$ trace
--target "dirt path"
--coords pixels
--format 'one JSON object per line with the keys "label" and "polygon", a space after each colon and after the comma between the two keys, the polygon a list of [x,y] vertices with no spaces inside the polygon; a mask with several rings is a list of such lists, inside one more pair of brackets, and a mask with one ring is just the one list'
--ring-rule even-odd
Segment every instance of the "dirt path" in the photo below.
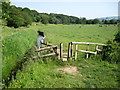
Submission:
{"label": "dirt path", "polygon": [[62,71],[69,74],[73,75],[77,75],[78,73],[77,67],[75,66],[69,66],[62,68],[58,68],[57,71]]}

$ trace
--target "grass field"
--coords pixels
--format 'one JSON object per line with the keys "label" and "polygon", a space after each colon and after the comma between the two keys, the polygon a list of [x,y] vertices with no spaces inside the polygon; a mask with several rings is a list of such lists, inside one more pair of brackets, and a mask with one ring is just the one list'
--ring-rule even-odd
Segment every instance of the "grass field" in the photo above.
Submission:
{"label": "grass field", "polygon": [[[26,62],[22,70],[19,70],[18,69],[17,74],[15,79],[13,78],[8,88],[114,88],[118,87],[118,73],[120,72],[118,69],[117,64],[110,64],[110,63],[106,61],[102,61],[99,57],[99,56],[88,58],[90,59],[84,59],[81,55],[76,61],[72,60],[67,62],[64,62],[60,61],[53,57],[51,57],[33,60],[31,58],[32,54],[34,54],[34,48],[31,54],[28,58],[28,61],[30,62]],[[68,43],[73,41],[76,42],[87,42],[102,43],[106,43],[106,41],[113,39],[115,34],[116,34],[118,27],[113,25],[106,26],[104,25],[103,27],[99,27],[99,25],[45,25],[39,24],[35,26],[30,26],[29,28],[25,28],[25,30],[40,30],[45,32],[47,42],[50,44],[55,45],[59,45],[62,41],[64,44],[66,49]],[[61,70],[60,71],[57,69],[61,68],[72,67],[72,66],[77,68],[77,70],[75,74],[71,74]],[[7,34],[4,36],[7,37]]]}

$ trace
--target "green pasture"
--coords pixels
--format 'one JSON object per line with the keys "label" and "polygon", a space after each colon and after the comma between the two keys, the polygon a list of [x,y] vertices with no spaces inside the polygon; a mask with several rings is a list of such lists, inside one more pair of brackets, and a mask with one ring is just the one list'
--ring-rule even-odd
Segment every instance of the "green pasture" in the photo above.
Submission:
{"label": "green pasture", "polygon": [[[22,70],[18,70],[16,75],[16,79],[13,78],[8,87],[9,88],[114,88],[118,87],[118,73],[120,72],[118,69],[117,64],[110,64],[110,63],[106,61],[102,61],[99,57],[100,56],[94,56],[88,59],[84,59],[83,56],[78,56],[78,57],[77,61],[73,60],[66,62],[59,61],[57,58],[53,57],[43,58],[34,60],[30,58],[35,55],[37,54],[33,51],[36,49],[33,49],[33,50],[27,59],[28,59],[24,66]],[[32,25],[28,27],[24,28],[24,27],[13,30],[13,28],[8,28],[11,29],[10,32],[6,30],[7,27],[4,28],[2,34],[3,32],[3,38],[5,43],[3,43],[3,49],[5,49],[4,53],[3,54],[3,59],[4,59],[3,63],[6,67],[3,68],[5,73],[3,74],[8,77],[7,69],[8,71],[7,67],[12,68],[8,65],[12,65],[12,62],[15,66],[17,56],[14,57],[16,58],[12,58],[12,55],[18,55],[22,53],[22,56],[20,55],[17,61],[19,62],[22,58],[27,50],[28,49],[35,45],[37,35],[35,31],[39,30],[44,32],[46,37],[46,41],[49,43],[47,44],[58,45],[63,41],[65,50],[67,50],[67,46],[69,42],[85,42],[102,43],[106,43],[106,41],[114,39],[114,35],[117,33],[118,27],[114,25],[104,25],[100,28],[99,25],[61,25],[53,25],[51,24],[45,25],[37,23],[37,25]],[[69,67],[70,66],[76,66],[78,71],[77,75],[73,75],[69,74],[62,71],[57,71],[58,67],[59,68]],[[81,46],[78,48],[83,48],[84,50],[87,46]],[[19,42],[15,44],[16,41],[19,40]],[[15,45],[20,48],[21,49],[16,48]],[[29,36],[25,35],[29,33]],[[10,51],[8,54],[9,49],[10,47]],[[94,48],[93,46],[90,47]],[[23,50],[24,52],[20,51]]]}

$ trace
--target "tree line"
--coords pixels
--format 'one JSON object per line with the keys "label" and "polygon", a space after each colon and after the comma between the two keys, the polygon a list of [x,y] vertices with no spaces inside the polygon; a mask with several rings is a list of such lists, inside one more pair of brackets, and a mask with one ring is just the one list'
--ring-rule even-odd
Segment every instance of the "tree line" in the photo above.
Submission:
{"label": "tree line", "polygon": [[100,21],[99,19],[87,20],[87,19],[83,17],[84,18],[79,18],[74,16],[70,16],[61,14],[49,13],[51,14],[45,13],[40,13],[35,10],[31,10],[28,8],[17,7],[14,5],[10,5],[10,2],[2,2],[2,18],[7,26],[12,27],[18,28],[18,27],[31,25],[33,21],[34,22],[41,22],[43,24],[117,24],[118,20],[113,20],[115,19],[109,20],[104,20]]}

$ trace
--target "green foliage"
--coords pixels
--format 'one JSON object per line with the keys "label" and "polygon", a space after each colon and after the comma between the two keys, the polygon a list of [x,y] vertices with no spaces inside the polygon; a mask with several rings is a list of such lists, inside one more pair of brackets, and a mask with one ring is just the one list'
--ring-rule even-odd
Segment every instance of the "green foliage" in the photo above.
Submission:
{"label": "green foliage", "polygon": [[48,20],[49,17],[46,15],[42,15],[41,18],[42,18],[41,22],[44,24],[48,24],[49,21]]}
{"label": "green foliage", "polygon": [[[45,58],[43,62],[41,59],[39,59],[34,61],[34,62],[31,60],[30,59],[26,67],[26,69],[21,70],[23,71],[18,71],[16,77],[16,79],[13,79],[8,88],[118,88],[118,82],[117,84],[118,76],[117,72],[118,73],[120,72],[116,64],[110,64],[107,62],[102,61],[98,60],[97,61],[95,60],[87,59],[89,60],[79,59],[75,61],[63,62],[56,60],[52,60],[52,58],[47,58],[46,60]],[[58,71],[59,67],[60,68],[70,67],[71,66],[76,66],[78,69],[77,73],[74,75],[72,75],[63,71]],[[59,64],[60,62],[63,64],[62,66]]]}
{"label": "green foliage", "polygon": [[[90,20],[86,20],[86,18],[82,17],[84,18],[79,18],[74,16],[70,16],[61,14],[57,14],[51,13],[50,14],[44,13],[39,13],[35,10],[30,10],[29,8],[25,8],[17,7],[13,5],[10,6],[10,2],[3,2],[2,8],[3,10],[2,15],[3,13],[3,19],[7,20],[7,26],[12,27],[18,28],[19,27],[23,26],[27,26],[31,24],[33,22],[41,22],[43,24],[49,24],[47,23],[54,24],[96,24],[101,23],[98,19]],[[111,20],[106,20],[102,21],[102,23],[107,24],[117,24],[118,22],[119,21],[113,19]]]}
{"label": "green foliage", "polygon": [[55,17],[50,17],[49,19],[49,23],[54,24],[58,24],[59,22],[59,20]]}
{"label": "green foliage", "polygon": [[115,36],[115,41],[119,43],[120,43],[120,31],[118,31],[118,32]]}
{"label": "green foliage", "polygon": [[117,24],[117,20],[113,19],[111,19],[110,22],[110,24]]}
{"label": "green foliage", "polygon": [[27,26],[32,24],[32,20],[31,16],[27,13],[26,12],[22,12],[22,16],[24,20],[24,22],[23,26]]}
{"label": "green foliage", "polygon": [[3,76],[2,77],[3,79],[7,79],[7,76],[8,78],[10,71],[11,73],[11,70],[15,68],[18,62],[20,62],[24,56],[24,55],[31,47],[35,45],[37,37],[37,32],[36,32],[32,30],[27,30],[29,31],[21,31],[17,33],[2,40],[2,47],[3,59],[2,63],[3,67],[2,74]]}
{"label": "green foliage", "polygon": [[20,27],[21,26],[27,26],[32,23],[32,19],[30,15],[26,12],[24,11],[19,11],[21,10],[14,6],[11,6],[9,13],[10,18],[7,19],[8,22],[7,23],[8,26],[12,27],[12,26],[16,28]]}
{"label": "green foliage", "polygon": [[95,19],[91,22],[94,24],[99,24],[101,22],[97,19]]}
{"label": "green foliage", "polygon": [[9,18],[9,14],[7,13],[9,13],[10,3],[11,2],[2,2],[2,18],[6,19]]}
{"label": "green foliage", "polygon": [[102,55],[103,60],[107,60],[112,63],[120,63],[120,53],[119,55],[120,51],[120,31],[117,31],[119,32],[115,35],[115,39],[107,42],[107,47],[104,47]]}
{"label": "green foliage", "polygon": [[102,54],[102,58],[103,60],[107,60],[108,62],[115,63],[120,63],[120,53],[119,55],[120,49],[120,44],[115,42],[116,41],[108,41],[107,43],[107,47],[104,47]]}

